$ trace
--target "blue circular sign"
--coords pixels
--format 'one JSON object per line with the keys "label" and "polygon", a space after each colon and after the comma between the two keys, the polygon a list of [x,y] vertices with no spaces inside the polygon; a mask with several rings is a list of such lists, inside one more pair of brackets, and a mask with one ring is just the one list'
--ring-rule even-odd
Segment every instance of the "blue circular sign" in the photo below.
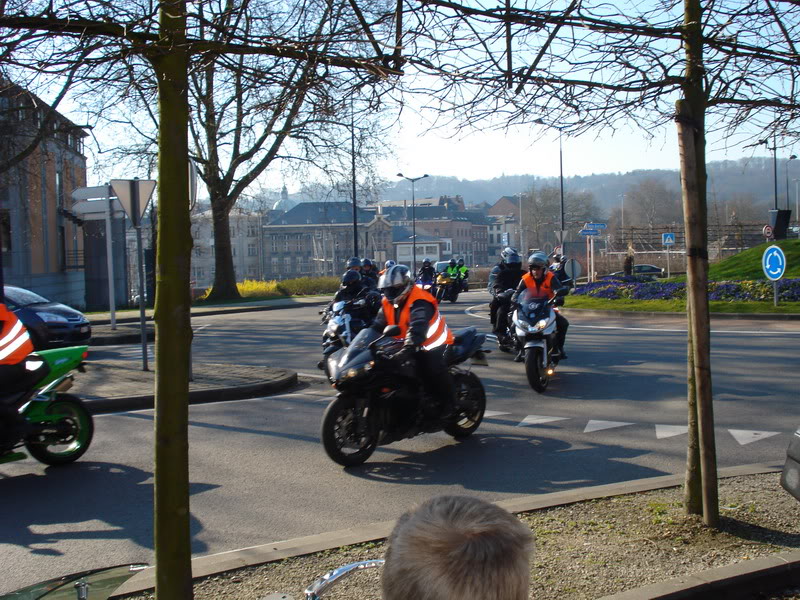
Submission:
{"label": "blue circular sign", "polygon": [[786,259],[784,254],[780,247],[773,245],[766,249],[762,257],[762,268],[768,279],[775,281],[779,279],[784,275],[786,268]]}

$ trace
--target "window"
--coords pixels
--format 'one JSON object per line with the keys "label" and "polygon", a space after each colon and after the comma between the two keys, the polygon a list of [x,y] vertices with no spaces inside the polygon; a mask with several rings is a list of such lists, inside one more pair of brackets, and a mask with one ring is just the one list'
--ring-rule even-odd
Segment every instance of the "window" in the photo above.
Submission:
{"label": "window", "polygon": [[253,243],[252,244],[248,244],[247,250],[247,254],[249,257],[253,257],[258,255],[257,249],[257,245]]}
{"label": "window", "polygon": [[256,223],[248,223],[247,228],[247,237],[256,237],[258,234],[258,227]]}
{"label": "window", "polygon": [[247,272],[248,276],[253,277],[255,277],[258,273],[257,265],[253,264],[249,264],[251,265],[248,265]]}
{"label": "window", "polygon": [[202,257],[203,255],[203,250],[201,247],[198,247],[194,248],[194,256],[197,257]]}

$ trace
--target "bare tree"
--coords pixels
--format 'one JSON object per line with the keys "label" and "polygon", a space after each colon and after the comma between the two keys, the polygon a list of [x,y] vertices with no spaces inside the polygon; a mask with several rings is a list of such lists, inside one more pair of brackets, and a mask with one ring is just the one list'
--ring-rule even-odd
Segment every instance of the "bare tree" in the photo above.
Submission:
{"label": "bare tree", "polygon": [[[413,67],[440,77],[430,106],[466,124],[505,125],[523,123],[542,123],[570,135],[601,127],[608,132],[623,123],[635,123],[647,132],[676,118],[680,143],[684,216],[688,250],[690,346],[688,399],[692,429],[687,462],[687,482],[702,478],[702,486],[686,485],[701,492],[704,522],[714,526],[718,521],[715,451],[711,389],[707,287],[706,133],[717,130],[754,143],[768,131],[780,136],[785,143],[798,137],[791,127],[800,112],[800,63],[794,40],[800,39],[800,3],[793,0],[745,0],[709,3],[693,0],[633,4],[611,0],[572,0],[568,6],[546,0],[523,6],[487,7],[448,0],[425,0],[424,6],[437,8],[432,11],[418,10],[405,18],[418,18],[415,29],[427,32],[411,50]],[[696,510],[697,502],[687,502],[687,511]]]}
{"label": "bare tree", "polygon": [[657,224],[663,224],[682,219],[682,208],[678,194],[672,191],[661,181],[649,178],[637,183],[625,192],[626,203],[628,207],[626,214],[629,225],[638,224],[643,224],[652,228]]}

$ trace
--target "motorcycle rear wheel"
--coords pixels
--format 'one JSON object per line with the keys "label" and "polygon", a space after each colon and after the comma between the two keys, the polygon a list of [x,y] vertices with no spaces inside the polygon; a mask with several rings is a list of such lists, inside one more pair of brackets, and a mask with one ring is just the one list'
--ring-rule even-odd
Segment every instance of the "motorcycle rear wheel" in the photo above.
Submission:
{"label": "motorcycle rear wheel", "polygon": [[544,392],[548,386],[549,382],[549,377],[545,368],[542,367],[542,349],[537,347],[529,348],[525,351],[525,369],[528,381],[531,387],[536,391],[540,393]]}
{"label": "motorcycle rear wheel", "polygon": [[444,427],[445,432],[457,439],[466,438],[476,431],[482,421],[485,412],[486,402],[485,390],[478,376],[471,372],[461,372],[452,374],[458,397],[457,401],[458,405],[454,422]]}
{"label": "motorcycle rear wheel", "polygon": [[321,428],[321,440],[326,453],[334,462],[346,467],[362,464],[371,456],[377,445],[377,434],[371,434],[364,435],[358,432],[358,418],[355,397],[342,395],[333,400],[327,407],[323,416]]}
{"label": "motorcycle rear wheel", "polygon": [[82,456],[88,449],[92,440],[94,429],[92,416],[77,396],[66,394],[58,394],[57,399],[47,407],[46,412],[61,417],[56,421],[47,422],[50,426],[42,432],[29,436],[24,443],[27,450],[33,457],[44,464],[53,465],[63,465],[73,462]]}

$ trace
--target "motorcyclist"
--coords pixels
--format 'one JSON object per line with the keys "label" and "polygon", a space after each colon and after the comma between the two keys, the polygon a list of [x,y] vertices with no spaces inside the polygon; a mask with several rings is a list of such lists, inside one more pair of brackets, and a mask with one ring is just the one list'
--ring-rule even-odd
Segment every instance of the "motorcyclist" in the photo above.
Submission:
{"label": "motorcyclist", "polygon": [[436,279],[436,275],[435,268],[431,264],[431,260],[426,257],[423,261],[421,266],[416,276],[417,280],[427,283],[435,283]]}
{"label": "motorcyclist", "polygon": [[454,279],[458,278],[459,272],[455,258],[451,258],[445,270],[445,272],[449,275]]}
{"label": "motorcyclist", "polygon": [[559,281],[563,285],[570,289],[575,286],[571,278],[567,273],[565,267],[566,263],[563,256],[559,253],[555,252],[550,255],[551,262],[549,269]]}
{"label": "motorcyclist", "polygon": [[353,270],[348,270],[343,275],[340,287],[337,291],[333,299],[328,305],[327,310],[329,311],[335,302],[355,300],[359,298],[364,298],[365,300],[363,315],[357,314],[353,315],[364,319],[367,323],[371,322],[380,307],[379,296],[376,291],[370,294],[370,288],[365,282],[357,271]]}
{"label": "motorcyclist", "polygon": [[396,265],[389,268],[381,277],[378,285],[383,294],[382,307],[375,319],[372,328],[380,332],[388,325],[396,324],[402,329],[398,339],[404,339],[403,349],[393,357],[401,361],[411,356],[415,359],[425,390],[430,394],[439,399],[442,407],[441,418],[445,424],[453,417],[456,395],[455,387],[444,358],[447,347],[453,343],[454,337],[447,326],[444,317],[439,313],[437,303],[433,296],[415,285],[411,278],[409,270],[405,265]]}
{"label": "motorcyclist", "polygon": [[378,278],[378,274],[372,261],[365,257],[361,262],[361,274],[364,281],[370,288],[375,289],[377,288]]}
{"label": "motorcyclist", "polygon": [[468,291],[468,284],[469,270],[465,263],[463,258],[459,258],[457,262],[457,266],[459,273],[459,277],[461,284],[462,291]]}
{"label": "motorcyclist", "polygon": [[[556,296],[565,295],[569,288],[563,285],[555,275],[548,268],[548,262],[547,255],[540,251],[535,251],[528,257],[529,272],[524,274],[512,298],[512,303],[516,303],[520,294],[527,289],[533,298],[544,298],[551,299]],[[569,323],[567,319],[556,311],[556,337],[553,357],[562,360],[568,358],[564,350],[564,344]],[[524,355],[521,351],[515,360],[524,360]]]}
{"label": "motorcyclist", "polygon": [[395,265],[397,263],[393,260],[390,259],[385,262],[384,269],[383,269],[379,272],[379,276],[384,274],[390,267]]}
{"label": "motorcyclist", "polygon": [[494,333],[499,336],[504,336],[507,328],[507,317],[510,306],[510,295],[507,290],[517,288],[524,272],[521,266],[521,258],[517,250],[512,247],[505,247],[501,253],[501,261],[491,270],[489,278],[489,291],[493,297],[490,303],[490,319]]}
{"label": "motorcyclist", "polygon": [[348,259],[346,266],[346,271],[355,271],[361,274],[361,259],[355,256]]}
{"label": "motorcyclist", "polygon": [[[49,368],[45,362],[40,360],[26,360],[34,351],[34,347],[27,329],[14,313],[8,309],[4,303],[0,302],[0,390],[6,392],[24,389],[47,374]],[[0,449],[21,420],[16,407],[5,403],[0,398]]]}

